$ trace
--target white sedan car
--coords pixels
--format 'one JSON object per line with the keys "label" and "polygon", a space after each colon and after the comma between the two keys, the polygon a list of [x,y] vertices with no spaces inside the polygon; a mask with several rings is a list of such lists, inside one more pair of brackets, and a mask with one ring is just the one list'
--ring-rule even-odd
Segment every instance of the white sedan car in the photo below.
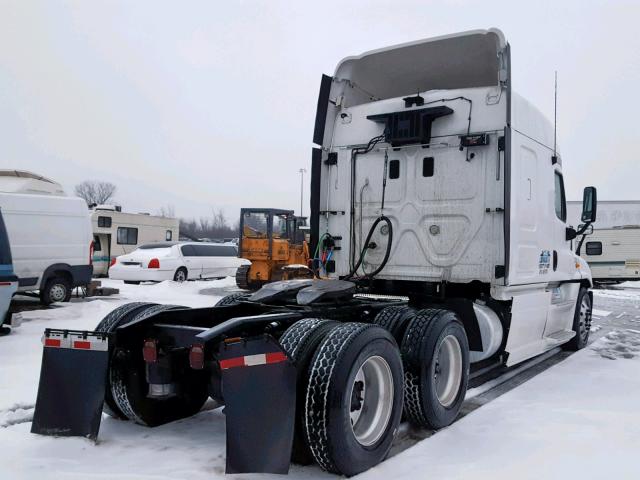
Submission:
{"label": "white sedan car", "polygon": [[118,257],[113,260],[108,273],[110,279],[123,280],[127,283],[138,283],[151,280],[155,282],[167,280],[184,281],[188,279],[220,278],[228,276],[234,276],[238,267],[250,263],[247,259],[238,258],[238,252],[236,244],[221,244],[190,242],[172,243],[168,242],[142,245],[132,252]]}

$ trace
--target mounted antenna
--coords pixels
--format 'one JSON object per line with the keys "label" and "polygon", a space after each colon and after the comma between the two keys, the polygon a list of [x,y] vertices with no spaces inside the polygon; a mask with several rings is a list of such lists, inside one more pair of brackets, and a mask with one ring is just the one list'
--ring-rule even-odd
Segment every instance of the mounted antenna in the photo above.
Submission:
{"label": "mounted antenna", "polygon": [[552,165],[554,165],[558,162],[557,151],[557,71],[555,71],[554,99],[554,143],[553,148]]}

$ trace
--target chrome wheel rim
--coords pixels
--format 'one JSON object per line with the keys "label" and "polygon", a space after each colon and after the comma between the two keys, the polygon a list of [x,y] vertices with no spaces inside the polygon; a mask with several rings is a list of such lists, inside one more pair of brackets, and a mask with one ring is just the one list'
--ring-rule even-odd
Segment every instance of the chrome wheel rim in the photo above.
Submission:
{"label": "chrome wheel rim", "polygon": [[64,285],[60,284],[54,284],[51,288],[49,293],[50,295],[51,300],[55,302],[60,302],[64,300],[66,296],[66,289]]}
{"label": "chrome wheel rim", "polygon": [[186,280],[186,276],[184,271],[183,270],[179,270],[176,274],[176,281],[181,282],[182,282]]}
{"label": "chrome wheel rim", "polygon": [[454,403],[458,395],[462,378],[462,351],[458,339],[452,335],[448,335],[441,342],[437,351],[434,375],[434,380],[437,399],[443,407],[449,407]]}
{"label": "chrome wheel rim", "polygon": [[350,422],[354,436],[360,445],[367,446],[375,444],[383,435],[389,423],[393,409],[394,391],[394,382],[390,366],[385,359],[379,356],[373,356],[366,359],[359,368],[351,387],[349,407]]}

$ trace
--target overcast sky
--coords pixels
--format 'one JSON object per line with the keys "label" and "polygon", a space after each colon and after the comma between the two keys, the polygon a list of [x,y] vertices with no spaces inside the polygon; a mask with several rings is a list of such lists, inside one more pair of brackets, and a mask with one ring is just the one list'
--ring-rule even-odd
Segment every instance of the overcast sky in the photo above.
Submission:
{"label": "overcast sky", "polygon": [[[300,167],[309,170],[311,141],[320,74],[331,74],[341,58],[388,45],[477,28],[500,27],[512,47],[513,87],[553,119],[553,71],[559,70],[558,132],[569,199],[579,199],[584,185],[597,185],[600,199],[640,199],[640,169],[638,164],[640,63],[640,2],[590,1],[517,2],[414,1],[262,2],[60,1],[0,0],[0,167],[31,170],[59,181],[71,193],[74,185],[86,179],[102,179],[118,185],[117,200],[126,210],[156,213],[163,206],[172,205],[181,217],[207,216],[212,207],[222,208],[230,219],[236,220],[240,206],[268,206],[299,209]],[[308,181],[305,177],[305,210],[308,214]]]}

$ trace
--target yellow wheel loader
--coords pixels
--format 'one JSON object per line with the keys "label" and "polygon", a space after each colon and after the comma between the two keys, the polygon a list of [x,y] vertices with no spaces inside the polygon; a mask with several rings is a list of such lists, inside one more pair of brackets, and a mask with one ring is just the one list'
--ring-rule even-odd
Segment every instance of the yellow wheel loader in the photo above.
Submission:
{"label": "yellow wheel loader", "polygon": [[309,249],[305,238],[306,224],[306,218],[295,216],[293,211],[267,208],[242,208],[241,213],[240,226],[239,257],[251,260],[251,265],[240,266],[236,274],[236,284],[243,289],[256,289],[269,282],[299,278],[312,278],[313,274],[308,265],[309,259]]}

